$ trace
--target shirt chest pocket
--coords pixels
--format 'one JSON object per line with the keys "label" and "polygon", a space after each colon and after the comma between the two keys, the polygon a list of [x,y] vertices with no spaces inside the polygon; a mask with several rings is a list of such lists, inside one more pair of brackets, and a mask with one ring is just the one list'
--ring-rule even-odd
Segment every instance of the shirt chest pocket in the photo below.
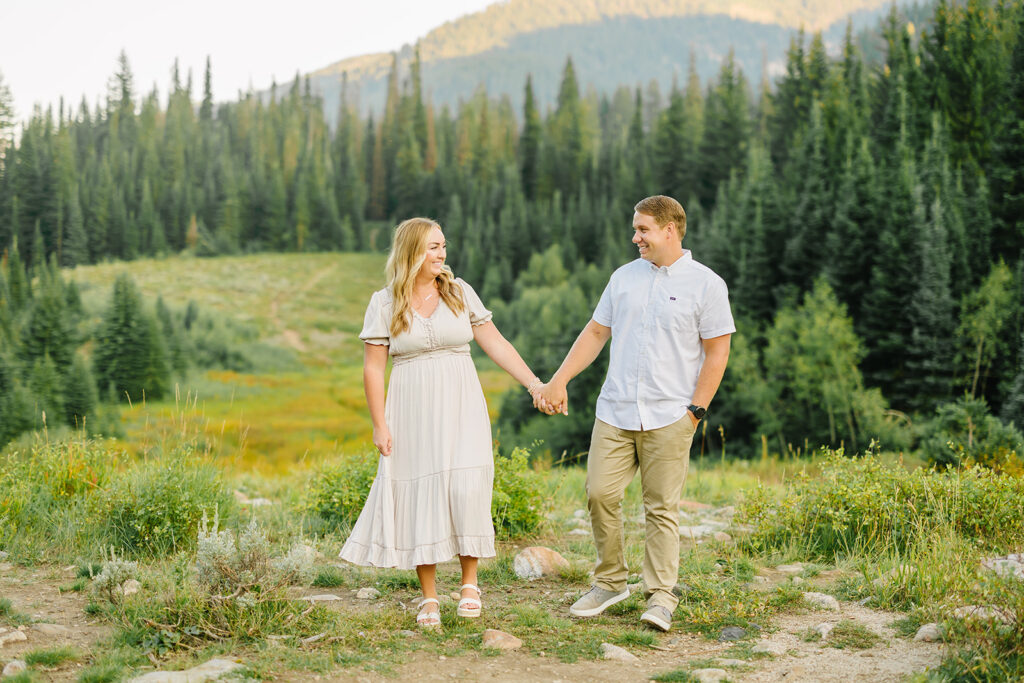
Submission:
{"label": "shirt chest pocket", "polygon": [[676,332],[697,332],[699,323],[699,309],[696,301],[688,297],[682,296],[667,296],[661,307],[657,317],[658,327]]}

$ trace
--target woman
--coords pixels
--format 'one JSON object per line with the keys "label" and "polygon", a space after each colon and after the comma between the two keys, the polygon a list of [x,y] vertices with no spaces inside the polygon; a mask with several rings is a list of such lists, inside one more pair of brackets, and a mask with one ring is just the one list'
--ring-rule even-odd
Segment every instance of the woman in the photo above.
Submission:
{"label": "woman", "polygon": [[[446,243],[438,223],[424,218],[411,218],[397,226],[386,268],[388,286],[372,295],[360,337],[364,342],[364,386],[372,422],[374,443],[383,457],[364,508],[339,556],[358,565],[410,569],[415,567],[423,595],[416,623],[423,627],[441,625],[436,588],[436,564],[458,555],[462,571],[461,599],[457,611],[459,617],[478,618],[482,608],[477,580],[478,557],[494,557],[494,532],[490,514],[493,477],[492,442],[487,407],[470,353],[469,341],[475,340],[497,364],[526,387],[535,398],[542,385],[513,347],[500,333],[474,290],[445,265]],[[388,354],[392,359],[392,373],[385,401],[385,370]]]}

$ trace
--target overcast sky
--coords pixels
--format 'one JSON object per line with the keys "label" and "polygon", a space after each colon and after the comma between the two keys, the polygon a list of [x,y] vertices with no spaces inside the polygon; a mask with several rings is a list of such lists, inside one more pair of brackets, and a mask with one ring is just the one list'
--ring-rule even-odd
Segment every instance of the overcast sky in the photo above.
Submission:
{"label": "overcast sky", "polygon": [[141,0],[0,0],[0,73],[12,92],[18,120],[29,117],[34,104],[56,106],[61,96],[76,109],[84,93],[91,107],[105,93],[108,79],[115,72],[117,56],[123,48],[129,57],[138,93],[149,93],[155,82],[164,103],[174,59],[178,57],[183,81],[191,67],[196,91],[200,93],[206,56],[211,57],[214,95],[218,101],[234,100],[239,90],[268,88],[273,76],[280,83],[292,80],[297,70],[305,73],[350,56],[398,49],[445,22],[486,7],[495,0],[308,0],[225,2],[214,0],[180,0],[172,3]]}

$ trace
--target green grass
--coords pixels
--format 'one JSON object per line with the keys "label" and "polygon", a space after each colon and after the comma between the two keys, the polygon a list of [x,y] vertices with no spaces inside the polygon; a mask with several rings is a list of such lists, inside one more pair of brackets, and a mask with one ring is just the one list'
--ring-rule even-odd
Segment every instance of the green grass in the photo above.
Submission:
{"label": "green grass", "polygon": [[61,646],[61,647],[33,650],[26,653],[24,659],[27,665],[32,666],[55,667],[65,662],[78,660],[83,656],[76,648],[69,646]]}
{"label": "green grass", "polygon": [[826,641],[830,647],[841,649],[847,648],[854,649],[868,649],[883,641],[881,637],[861,624],[851,620],[841,620],[830,632]]}
{"label": "green grass", "polygon": [[318,568],[316,576],[311,584],[316,587],[338,587],[347,585],[346,575],[337,567],[329,566]]}
{"label": "green grass", "polygon": [[17,611],[14,607],[10,599],[0,597],[0,624],[5,624],[11,626],[17,626],[30,623],[32,621],[30,617]]}

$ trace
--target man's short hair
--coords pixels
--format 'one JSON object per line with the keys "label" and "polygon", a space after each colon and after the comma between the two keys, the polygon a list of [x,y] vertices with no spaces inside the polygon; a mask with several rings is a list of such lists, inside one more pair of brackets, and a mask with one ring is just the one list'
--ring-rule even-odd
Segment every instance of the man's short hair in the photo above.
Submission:
{"label": "man's short hair", "polygon": [[645,198],[635,205],[634,210],[639,213],[652,216],[661,228],[670,222],[675,222],[680,240],[686,235],[686,216],[682,205],[674,198],[663,195],[656,195]]}

